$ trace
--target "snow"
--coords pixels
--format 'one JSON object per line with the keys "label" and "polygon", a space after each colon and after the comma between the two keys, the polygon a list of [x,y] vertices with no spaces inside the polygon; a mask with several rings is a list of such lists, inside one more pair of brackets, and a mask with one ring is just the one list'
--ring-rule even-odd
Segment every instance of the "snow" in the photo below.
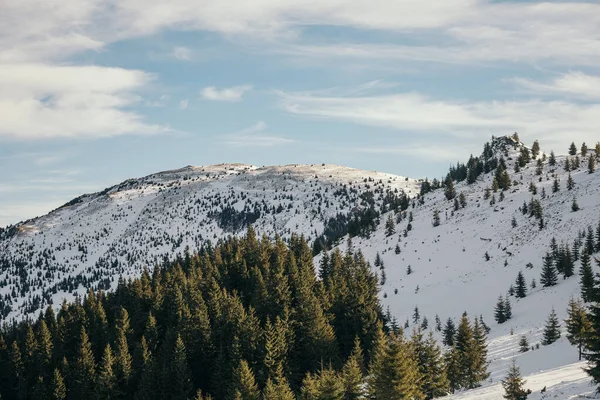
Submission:
{"label": "snow", "polygon": [[[386,215],[382,215],[379,227],[369,238],[352,238],[353,247],[362,251],[371,262],[379,252],[384,263],[387,279],[381,290],[381,301],[402,326],[407,318],[412,321],[412,312],[417,305],[422,318],[427,317],[432,330],[436,313],[443,323],[450,317],[457,321],[464,310],[472,317],[481,315],[491,329],[489,336],[490,379],[481,388],[453,395],[448,399],[502,399],[500,383],[512,358],[516,359],[532,393],[530,399],[567,399],[592,396],[595,389],[582,369],[586,363],[577,361],[577,350],[563,337],[554,344],[524,353],[518,353],[520,335],[525,334],[532,346],[539,344],[544,323],[553,306],[562,322],[565,318],[567,302],[571,296],[578,296],[578,261],[575,265],[576,275],[551,288],[542,288],[539,280],[543,255],[548,251],[551,238],[555,237],[558,243],[572,243],[580,230],[600,223],[600,172],[587,174],[587,159],[581,158],[581,167],[571,173],[576,184],[572,192],[566,189],[567,173],[563,168],[565,156],[557,156],[557,165],[552,168],[545,161],[541,183],[533,160],[517,174],[512,170],[518,153],[512,148],[505,157],[511,179],[519,182],[504,193],[506,197],[501,203],[497,192],[494,206],[482,198],[486,187],[491,187],[492,174],[483,175],[472,185],[456,183],[456,192],[466,194],[467,207],[454,212],[453,201],[446,201],[442,189],[427,194],[423,205],[418,202],[406,212],[413,212],[412,230],[404,237],[407,218],[396,225],[396,234],[385,237]],[[420,181],[395,175],[330,165],[296,165],[261,167],[239,164],[222,164],[212,166],[186,167],[124,182],[103,193],[84,196],[81,202],[16,226],[20,234],[0,241],[0,253],[10,257],[23,257],[35,264],[45,249],[51,248],[56,259],[53,263],[69,265],[52,279],[36,279],[38,270],[43,275],[47,267],[30,264],[29,276],[33,283],[31,292],[16,297],[10,318],[22,318],[28,301],[68,276],[92,277],[92,272],[99,269],[114,278],[110,287],[115,288],[117,276],[138,276],[143,266],[151,266],[165,254],[182,253],[186,246],[195,249],[207,240],[215,241],[227,235],[208,214],[228,204],[239,211],[248,205],[284,206],[281,213],[264,215],[253,225],[259,234],[288,236],[298,231],[311,240],[323,231],[325,221],[340,212],[347,213],[360,202],[356,196],[349,202],[334,196],[333,192],[345,185],[356,190],[357,195],[366,190],[385,189],[404,191],[413,198],[419,193]],[[494,322],[493,309],[499,295],[505,295],[520,270],[529,284],[535,278],[538,285],[520,300],[511,297],[513,318],[501,325]],[[541,201],[546,227],[539,231],[537,219],[520,213],[519,207],[533,197]],[[57,307],[64,298],[73,299],[75,292],[82,296],[86,289],[81,286],[72,291],[61,290],[51,296]],[[0,271],[0,282],[6,281],[0,292],[4,296],[13,289],[12,271]],[[122,262],[118,269],[97,264],[102,259]],[[433,227],[431,221],[435,209],[440,211],[441,225]],[[552,194],[553,174],[560,180],[561,191]],[[577,198],[581,211],[571,212],[573,196]],[[532,180],[538,187],[534,197],[528,190]],[[87,255],[77,250],[79,243],[87,248]],[[346,250],[346,238],[339,241],[341,250]],[[518,227],[510,226],[513,216],[517,221]],[[396,243],[401,247],[401,254],[395,254]],[[548,391],[543,395],[539,392],[545,385]],[[414,273],[405,274],[409,264]],[[546,198],[541,198],[542,187],[546,192]],[[486,251],[492,258],[485,262]]]}

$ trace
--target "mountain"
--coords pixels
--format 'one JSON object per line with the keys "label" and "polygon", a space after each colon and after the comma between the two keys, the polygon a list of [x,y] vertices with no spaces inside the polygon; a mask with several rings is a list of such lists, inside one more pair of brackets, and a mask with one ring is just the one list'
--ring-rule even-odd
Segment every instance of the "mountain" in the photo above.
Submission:
{"label": "mountain", "polygon": [[[381,283],[380,297],[393,320],[412,329],[415,307],[419,310],[421,324],[425,316],[434,331],[436,314],[443,324],[450,317],[456,322],[465,310],[470,316],[480,316],[490,327],[489,339],[490,381],[482,388],[455,395],[450,398],[498,399],[502,390],[498,383],[505,375],[510,360],[516,358],[536,399],[551,395],[558,398],[594,392],[573,347],[566,341],[563,321],[561,339],[551,345],[519,354],[519,340],[524,334],[532,346],[540,345],[544,324],[553,306],[561,321],[565,319],[568,298],[579,295],[579,259],[574,264],[575,276],[560,278],[556,286],[544,288],[540,283],[542,260],[554,238],[559,249],[585,246],[588,227],[592,229],[594,243],[600,242],[600,172],[588,173],[588,160],[598,154],[556,155],[554,165],[550,165],[550,154],[541,152],[534,158],[530,149],[513,136],[496,138],[485,145],[482,155],[450,169],[450,179],[427,181],[330,165],[294,165],[263,168],[237,164],[181,168],[127,181],[98,193],[81,196],[47,215],[9,227],[0,233],[0,290],[4,320],[31,315],[50,302],[58,306],[64,297],[71,301],[75,294],[83,295],[88,288],[115,289],[119,277],[138,276],[144,267],[150,267],[163,259],[229,235],[243,234],[250,223],[259,234],[289,238],[292,233],[302,233],[313,245],[317,266],[328,247],[361,252],[371,261]],[[510,297],[513,318],[501,324],[494,322],[494,309],[499,296],[505,296],[521,271],[527,284],[527,297]],[[538,393],[545,385],[549,393]],[[573,212],[574,199],[580,208]]]}

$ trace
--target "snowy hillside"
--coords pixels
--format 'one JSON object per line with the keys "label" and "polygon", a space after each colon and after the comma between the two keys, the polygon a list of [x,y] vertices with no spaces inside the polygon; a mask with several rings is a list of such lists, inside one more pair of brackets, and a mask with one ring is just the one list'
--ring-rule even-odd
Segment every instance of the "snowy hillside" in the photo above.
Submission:
{"label": "snowy hillside", "polygon": [[[571,164],[576,156],[556,155],[556,164],[550,167],[547,148],[540,168],[533,159],[515,173],[515,166],[523,145],[505,137],[492,142],[494,156],[504,161],[512,185],[506,190],[492,191],[494,172],[482,173],[472,185],[464,181],[455,183],[456,197],[464,194],[464,208],[447,199],[443,187],[419,197],[420,181],[398,176],[329,165],[265,167],[232,164],[202,167],[188,167],[127,181],[102,192],[81,197],[47,215],[9,228],[0,234],[0,291],[5,320],[35,312],[50,301],[56,305],[77,293],[81,295],[89,288],[114,288],[119,276],[134,276],[163,257],[199,247],[208,240],[215,241],[226,235],[241,233],[250,222],[259,234],[288,236],[295,231],[312,240],[323,234],[330,218],[369,209],[378,212],[373,232],[351,238],[353,251],[360,249],[373,264],[378,255],[384,267],[374,266],[382,283],[381,296],[384,305],[402,327],[408,319],[411,330],[416,306],[422,320],[427,317],[430,329],[434,331],[436,314],[443,324],[449,317],[457,321],[464,310],[472,317],[480,315],[491,328],[489,338],[490,381],[477,390],[452,395],[451,399],[501,399],[500,383],[512,358],[516,357],[535,399],[548,398],[565,399],[594,391],[577,358],[577,353],[564,336],[554,344],[520,354],[518,341],[523,334],[532,346],[539,344],[544,323],[553,306],[564,321],[568,299],[579,294],[579,261],[575,261],[575,275],[547,289],[539,283],[543,256],[550,248],[551,239],[571,246],[591,224],[595,232],[600,222],[600,171],[588,173],[588,159],[596,153],[578,154],[579,167],[569,171],[575,186],[567,190],[568,172],[564,169],[567,158]],[[529,287],[526,298],[511,297],[513,318],[502,324],[494,323],[494,307],[500,295],[505,296],[521,270]],[[543,211],[543,228],[538,218],[522,211],[534,199],[539,201]],[[403,193],[412,199],[406,211],[388,211]],[[344,252],[348,245],[346,236],[336,242]],[[441,217],[437,227],[432,223],[436,209]],[[571,211],[574,198],[581,210]],[[535,183],[536,195],[531,192],[531,182]],[[392,234],[387,220],[393,220]],[[559,191],[552,189],[557,179]],[[535,278],[536,288],[529,285]],[[539,393],[545,385],[547,393]]]}

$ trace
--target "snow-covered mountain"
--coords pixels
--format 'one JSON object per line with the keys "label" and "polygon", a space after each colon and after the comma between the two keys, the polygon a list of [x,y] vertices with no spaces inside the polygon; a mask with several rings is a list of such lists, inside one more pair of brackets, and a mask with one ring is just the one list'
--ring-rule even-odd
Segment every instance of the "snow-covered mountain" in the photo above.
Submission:
{"label": "snow-covered mountain", "polygon": [[[518,339],[525,334],[532,345],[539,343],[544,322],[553,306],[563,320],[568,299],[579,294],[578,260],[575,264],[576,275],[546,289],[539,284],[542,259],[554,237],[558,244],[572,244],[591,225],[595,232],[600,222],[600,171],[588,173],[588,157],[597,157],[595,151],[577,155],[579,167],[567,172],[564,163],[575,161],[575,156],[557,155],[555,166],[549,165],[549,150],[536,156],[543,160],[541,169],[533,159],[515,173],[515,165],[524,145],[508,136],[491,140],[492,157],[505,164],[512,185],[505,191],[491,191],[495,171],[479,174],[474,183],[455,182],[456,197],[464,196],[464,207],[446,198],[443,187],[419,197],[421,180],[330,165],[297,165],[262,167],[234,164],[184,168],[132,179],[98,193],[81,196],[45,216],[17,224],[0,233],[0,306],[5,320],[33,313],[50,302],[58,306],[62,299],[84,294],[87,288],[115,288],[119,276],[134,276],[162,259],[231,234],[242,234],[250,223],[259,234],[287,236],[300,232],[312,241],[324,236],[334,239],[342,251],[348,248],[346,232],[362,233],[351,238],[353,251],[360,249],[373,263],[379,257],[384,267],[374,266],[381,280],[381,301],[400,325],[410,319],[416,306],[433,330],[436,315],[443,321],[459,318],[462,312],[482,317],[491,328],[489,336],[490,382],[482,388],[452,398],[501,399],[499,381],[505,374],[510,359],[515,357],[535,393],[529,397],[567,399],[573,394],[594,392],[577,359],[577,352],[564,337],[552,345],[518,354]],[[520,270],[529,284],[534,278],[538,284],[521,299],[512,298],[513,317],[504,324],[494,323],[493,310],[499,295],[504,296]],[[522,211],[534,198],[540,203],[543,215],[543,229],[538,218]],[[436,209],[440,217],[439,226],[432,223]],[[581,210],[571,211],[574,198]],[[575,185],[568,191],[569,173]],[[549,390],[543,395],[538,391],[546,385]],[[560,191],[553,190],[556,178]],[[318,263],[322,252],[314,257]]]}

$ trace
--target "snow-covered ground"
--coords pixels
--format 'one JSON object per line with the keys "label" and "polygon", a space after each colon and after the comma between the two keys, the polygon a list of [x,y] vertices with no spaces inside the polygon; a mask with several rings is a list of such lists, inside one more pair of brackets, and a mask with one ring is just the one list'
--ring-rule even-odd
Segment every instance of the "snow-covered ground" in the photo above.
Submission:
{"label": "snow-covered ground", "polygon": [[[596,228],[600,222],[600,172],[587,173],[587,157],[581,157],[581,167],[571,172],[576,187],[569,192],[566,187],[568,173],[564,171],[565,156],[557,156],[557,165],[551,168],[545,160],[542,175],[535,175],[536,166],[533,160],[517,174],[512,170],[519,151],[511,148],[505,156],[511,180],[516,181],[499,202],[500,191],[493,193],[497,204],[491,205],[484,197],[485,188],[492,186],[493,174],[481,175],[475,184],[457,183],[455,192],[466,194],[467,206],[456,211],[441,189],[427,194],[422,205],[418,201],[406,211],[413,214],[412,229],[404,236],[408,217],[397,224],[395,234],[386,237],[384,214],[378,229],[368,238],[353,238],[352,245],[373,262],[378,252],[385,265],[386,281],[381,290],[381,300],[400,325],[411,319],[414,308],[418,307],[422,318],[427,317],[430,329],[434,328],[437,314],[443,323],[450,317],[457,321],[464,310],[472,317],[481,315],[491,329],[489,336],[490,379],[482,388],[454,395],[450,399],[502,399],[500,383],[512,358],[516,358],[534,398],[568,399],[592,395],[594,390],[577,359],[577,350],[570,346],[564,335],[558,342],[526,353],[518,353],[520,335],[525,335],[531,345],[539,344],[544,323],[553,306],[561,320],[565,318],[568,298],[578,295],[578,261],[575,265],[576,275],[551,288],[543,288],[539,282],[543,254],[547,253],[552,236],[561,244],[572,244],[580,231],[590,225]],[[82,197],[80,202],[17,226],[18,234],[0,241],[0,255],[9,260],[25,260],[32,290],[10,296],[14,306],[12,316],[21,316],[34,296],[71,276],[93,280],[108,276],[134,276],[163,255],[198,247],[206,240],[214,241],[227,234],[209,215],[227,205],[238,211],[255,207],[281,210],[261,215],[254,225],[259,234],[288,236],[297,231],[312,239],[323,232],[324,220],[338,213],[346,213],[361,204],[360,193],[374,190],[379,205],[386,190],[404,191],[413,199],[419,191],[419,181],[399,176],[329,165],[294,165],[262,168],[238,164],[213,166],[183,168],[125,182],[102,193]],[[520,270],[529,284],[534,278],[538,285],[521,300],[511,297],[513,318],[501,325],[494,322],[493,313],[498,296],[504,296]],[[537,219],[522,214],[519,208],[533,197],[541,201],[546,228],[539,230]],[[17,269],[0,270],[0,294],[5,296],[13,291]],[[74,284],[68,291],[60,287],[52,297],[55,304],[86,289]],[[438,209],[442,223],[435,228],[432,224],[433,212]],[[552,193],[554,175],[560,180],[560,192]],[[571,204],[574,197],[582,209],[572,213]],[[529,192],[530,181],[538,187],[536,196]],[[345,251],[347,244],[344,237],[338,246]],[[54,265],[62,265],[59,270],[47,275]],[[349,195],[335,194],[345,186]],[[539,392],[545,385],[548,391],[543,395]],[[398,255],[395,251],[397,243],[402,251]],[[514,216],[518,226],[511,227]],[[413,272],[406,275],[409,264]],[[116,278],[109,283],[114,288]]]}

